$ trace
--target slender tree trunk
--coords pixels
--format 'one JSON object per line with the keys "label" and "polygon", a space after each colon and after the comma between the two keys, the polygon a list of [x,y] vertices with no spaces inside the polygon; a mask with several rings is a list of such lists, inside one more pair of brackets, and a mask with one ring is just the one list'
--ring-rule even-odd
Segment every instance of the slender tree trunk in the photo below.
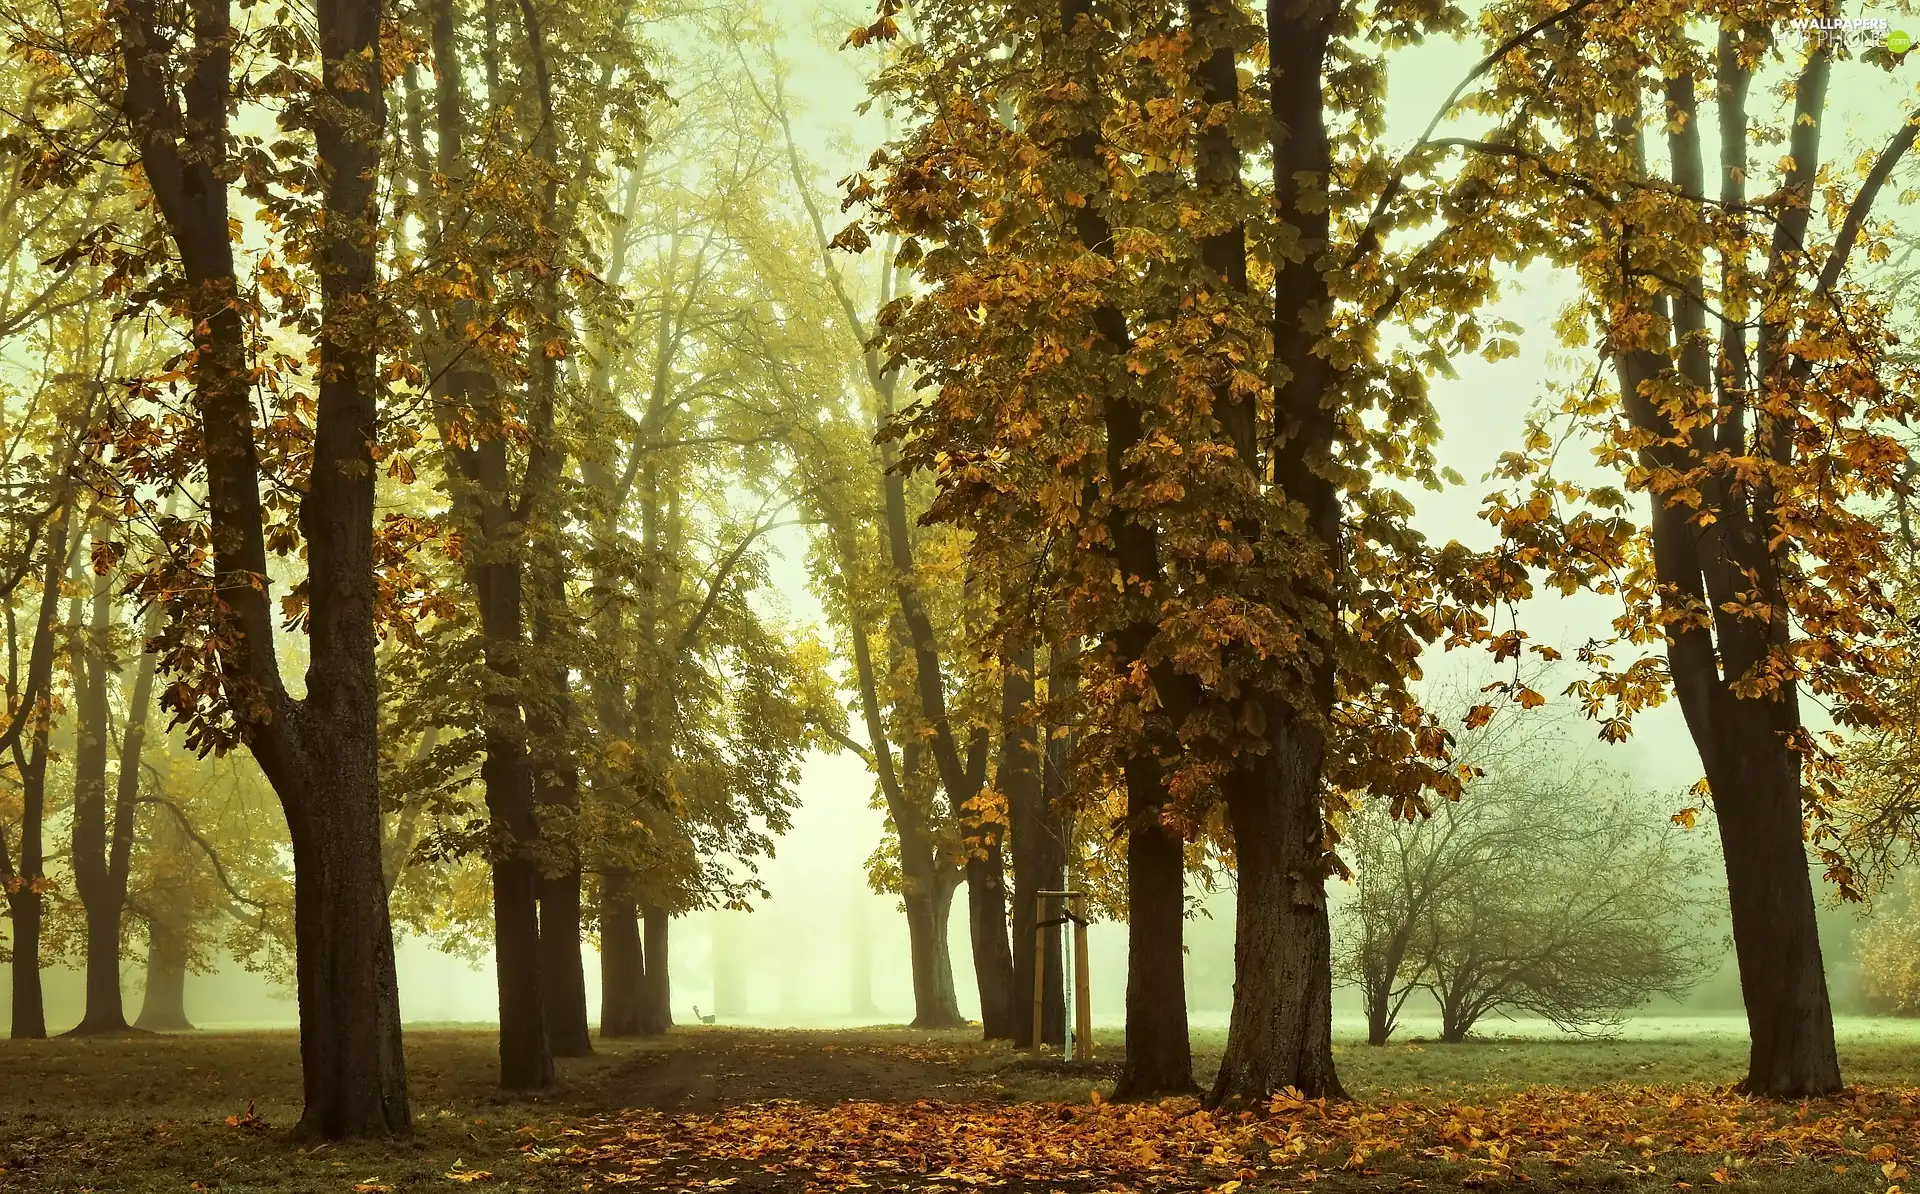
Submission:
{"label": "slender tree trunk", "polygon": [[[1032,998],[1035,984],[1036,892],[1061,889],[1064,879],[1065,844],[1064,827],[1046,799],[1039,726],[1024,720],[1035,697],[1034,652],[1029,648],[1009,658],[1002,696],[1003,735],[997,786],[1007,800],[1014,878],[1012,917],[1012,1041],[1019,1049],[1033,1046]],[[1049,932],[1042,967],[1042,1043],[1064,1046],[1064,998],[1059,931]],[[1069,653],[1057,648],[1056,656]]]}
{"label": "slender tree trunk", "polygon": [[650,905],[643,912],[644,952],[644,969],[641,1000],[641,1031],[643,1035],[661,1035],[669,1031],[672,1026],[669,943],[670,915],[665,909]]}
{"label": "slender tree trunk", "polygon": [[185,1012],[185,987],[188,968],[189,948],[185,933],[162,918],[157,917],[149,923],[149,940],[142,1005],[134,1027],[146,1031],[191,1031],[194,1027]]}
{"label": "slender tree trunk", "polygon": [[[1166,798],[1166,764],[1179,754],[1179,729],[1198,700],[1197,682],[1163,663],[1148,670],[1158,707],[1145,711],[1143,735],[1121,766],[1127,791],[1128,953],[1126,1056],[1116,1087],[1117,1098],[1142,1098],[1194,1089],[1184,987],[1184,863],[1182,838],[1167,828],[1161,815]],[[1118,497],[1142,484],[1141,465],[1129,458],[1146,434],[1142,399],[1122,363],[1131,349],[1131,332],[1124,312],[1110,301],[1093,309],[1088,323],[1104,374],[1098,381],[1108,483],[1114,493],[1105,515],[1113,564],[1126,580],[1125,605],[1107,639],[1117,673],[1125,675],[1140,661],[1158,632],[1156,595],[1164,583],[1157,528]],[[1082,83],[1087,108],[1060,146],[1065,157],[1082,174],[1081,186],[1104,189],[1108,177],[1100,134],[1105,92],[1090,0],[1061,0],[1058,56],[1061,72]],[[1085,250],[1109,259],[1114,253],[1113,232],[1101,205],[1090,196],[1073,210],[1074,235]]]}
{"label": "slender tree trunk", "polygon": [[935,873],[930,912],[932,928],[932,942],[930,948],[933,978],[936,984],[933,994],[937,1017],[928,1027],[950,1026],[959,1027],[967,1023],[959,1011],[951,961],[950,933],[953,899],[959,886],[962,871],[941,866]]}
{"label": "slender tree trunk", "polygon": [[[915,1004],[913,1027],[927,1029],[959,1027],[965,1023],[959,1014],[953,987],[950,958],[944,946],[944,921],[937,910],[939,878],[927,819],[905,792],[886,733],[879,702],[876,675],[866,623],[856,616],[849,628],[862,711],[881,788],[901,851],[902,897],[908,923],[910,962]],[[842,560],[850,562],[854,557],[848,552]]]}
{"label": "slender tree trunk", "polygon": [[[85,1002],[83,1018],[71,1032],[82,1035],[123,1033],[127,1030],[120,981],[120,937],[125,894],[123,872],[117,892],[110,867],[106,772],[110,715],[107,692],[112,614],[111,584],[107,575],[94,576],[88,620],[73,619],[72,672],[75,691],[74,810],[71,825],[71,863],[86,922]],[[77,581],[88,569],[76,566]]]}
{"label": "slender tree trunk", "polygon": [[21,862],[17,889],[8,893],[12,924],[11,1035],[13,1039],[44,1039],[47,1035],[41,971],[40,943],[44,912],[44,895],[38,883],[43,877],[43,833],[49,725],[44,715],[37,722],[29,751],[20,769],[23,794]]}
{"label": "slender tree trunk", "polygon": [[625,1038],[643,1034],[642,996],[645,978],[639,916],[631,890],[631,876],[623,871],[610,871],[602,876],[600,917],[602,994],[600,1028],[602,1038]]}

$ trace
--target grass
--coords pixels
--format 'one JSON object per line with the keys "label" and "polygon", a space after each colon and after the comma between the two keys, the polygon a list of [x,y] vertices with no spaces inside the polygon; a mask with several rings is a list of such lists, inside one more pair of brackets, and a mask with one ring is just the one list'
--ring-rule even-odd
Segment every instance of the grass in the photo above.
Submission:
{"label": "grass", "polygon": [[[0,1042],[0,1190],[132,1194],[212,1190],[352,1194],[356,1187],[409,1192],[482,1189],[581,1190],[583,1173],[567,1166],[526,1164],[528,1149],[552,1145],[593,1117],[633,1106],[694,1115],[769,1098],[796,1098],[829,1104],[854,1097],[909,1105],[918,1099],[984,1102],[1087,1101],[1091,1088],[1106,1093],[1121,1044],[1116,1033],[1097,1035],[1102,1061],[1093,1072],[1068,1072],[974,1040],[971,1032],[921,1033],[900,1029],[818,1032],[685,1029],[659,1041],[603,1043],[593,1058],[561,1061],[561,1085],[537,1096],[505,1095],[494,1086],[494,1039],[487,1029],[411,1029],[407,1035],[414,1132],[397,1141],[304,1147],[288,1135],[300,1109],[297,1039],[278,1032]],[[1613,1040],[1495,1039],[1459,1045],[1403,1040],[1379,1049],[1343,1038],[1336,1057],[1349,1090],[1361,1100],[1490,1103],[1524,1088],[1731,1083],[1741,1075],[1746,1042],[1728,1031],[1672,1033],[1637,1029]],[[1757,1194],[1885,1194],[1889,1183],[1876,1166],[1855,1166],[1843,1175],[1827,1163],[1742,1167],[1739,1158],[1677,1158],[1654,1173],[1631,1172],[1611,1156],[1603,1162],[1540,1173],[1533,1180],[1560,1188],[1635,1191],[1717,1188],[1714,1169]],[[1864,1021],[1842,1025],[1840,1050],[1849,1081],[1880,1087],[1920,1087],[1920,1033],[1912,1025]],[[1337,1193],[1460,1187],[1484,1180],[1468,1164],[1410,1156],[1320,1175]],[[1195,1035],[1196,1067],[1204,1081],[1215,1066],[1225,1033],[1205,1030]],[[483,1186],[460,1180],[476,1170],[495,1175]]]}

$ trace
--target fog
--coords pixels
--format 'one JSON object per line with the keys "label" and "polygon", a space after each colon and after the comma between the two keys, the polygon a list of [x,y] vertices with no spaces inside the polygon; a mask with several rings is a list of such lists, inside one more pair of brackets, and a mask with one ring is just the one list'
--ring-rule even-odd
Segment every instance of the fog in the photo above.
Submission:
{"label": "fog", "polygon": [[[906,927],[897,897],[869,890],[866,863],[887,830],[869,771],[855,754],[813,751],[804,761],[793,825],[757,870],[770,895],[748,911],[701,911],[675,919],[672,931],[672,1014],[683,1025],[706,1013],[724,1024],[827,1027],[907,1022],[912,1016]],[[1485,526],[1477,517],[1484,477],[1498,455],[1516,443],[1527,410],[1576,373],[1571,363],[1554,359],[1550,324],[1574,293],[1568,279],[1541,271],[1509,279],[1496,313],[1526,327],[1520,358],[1496,364],[1464,359],[1455,380],[1436,379],[1435,394],[1446,432],[1440,459],[1466,478],[1466,485],[1421,497],[1417,522],[1429,536],[1486,542]],[[788,49],[807,104],[800,123],[808,152],[836,166],[864,161],[877,125],[851,115],[860,95],[856,64],[828,49],[841,22],[824,19],[817,40],[802,40],[807,22]],[[401,1008],[408,1023],[487,1023],[494,1019],[497,996],[491,963],[440,952],[429,940],[404,936],[398,944]],[[1595,756],[1678,808],[1701,767],[1674,705],[1642,716],[1630,741],[1617,747],[1594,746]],[[201,1028],[293,1027],[297,1012],[290,992],[228,958],[217,972],[189,977],[187,1014]],[[1187,984],[1192,1024],[1224,1027],[1232,993],[1232,890],[1227,886],[1205,897],[1188,925]],[[1390,135],[1410,144],[1474,57],[1466,45],[1435,44],[1403,50],[1391,74]],[[1569,650],[1606,632],[1616,607],[1608,597],[1539,598],[1517,612],[1534,639]],[[1090,931],[1091,999],[1096,1024],[1117,1027],[1122,1021],[1127,944],[1124,925],[1097,922]],[[1850,148],[1884,141],[1903,88],[1890,78],[1884,89],[1839,94],[1831,101]],[[798,620],[820,620],[818,603],[806,585],[799,532],[787,532],[767,599]],[[1682,1005],[1650,1004],[1643,1015],[1739,1014],[1738,989],[1728,964]],[[1858,1006],[1849,976],[1848,911],[1824,911],[1829,971],[1839,1009]],[[79,1018],[82,982],[77,971],[63,965],[45,973],[49,1029],[60,1032]],[[963,1014],[978,1017],[962,895],[953,903],[950,933],[955,984]],[[1353,993],[1336,991],[1336,1031],[1351,1033],[1358,1018]],[[1419,999],[1408,1005],[1405,1033],[1418,1037],[1430,1024]],[[586,958],[589,1016],[599,1004],[596,957]],[[1552,1031],[1546,1024],[1494,1020],[1489,1031]],[[1465,664],[1436,656],[1429,677],[1439,683]],[[125,975],[129,995],[139,990],[140,967],[130,962]],[[1703,908],[1723,904],[1723,892],[1705,891]],[[1334,916],[1346,893],[1334,883]]]}

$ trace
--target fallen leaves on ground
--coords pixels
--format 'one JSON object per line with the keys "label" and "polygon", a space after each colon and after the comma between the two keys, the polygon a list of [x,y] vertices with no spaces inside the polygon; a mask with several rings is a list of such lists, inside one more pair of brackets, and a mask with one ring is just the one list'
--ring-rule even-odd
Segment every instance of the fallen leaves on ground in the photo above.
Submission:
{"label": "fallen leaves on ground", "polygon": [[818,1190],[1035,1186],[1064,1190],[1232,1190],[1250,1181],[1313,1182],[1334,1169],[1363,1174],[1444,1164],[1461,1185],[1532,1181],[1528,1172],[1595,1164],[1642,1176],[1693,1157],[1695,1180],[1733,1184],[1746,1167],[1862,1159],[1893,1181],[1920,1142],[1920,1089],[1855,1089],[1843,1097],[1792,1104],[1766,1103],[1711,1087],[1610,1086],[1583,1090],[1536,1088],[1483,1104],[1392,1099],[1331,1103],[1283,1094],[1261,1113],[1208,1113],[1190,1099],[1146,1104],[985,1104],[853,1102],[830,1106],[777,1102],[743,1105],[705,1116],[636,1111],[586,1122],[529,1149],[537,1160],[578,1166],[594,1188],[701,1189],[741,1183]]}

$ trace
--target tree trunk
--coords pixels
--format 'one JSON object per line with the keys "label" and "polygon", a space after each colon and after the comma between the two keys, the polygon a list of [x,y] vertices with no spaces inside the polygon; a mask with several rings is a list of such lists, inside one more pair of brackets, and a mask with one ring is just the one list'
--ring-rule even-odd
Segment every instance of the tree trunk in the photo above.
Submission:
{"label": "tree trunk", "polygon": [[[1012,918],[1012,1041],[1016,1048],[1033,1046],[1032,998],[1035,985],[1036,892],[1061,889],[1064,881],[1065,829],[1047,798],[1039,726],[1020,720],[1035,698],[1034,653],[1030,648],[1010,657],[1002,697],[1003,736],[997,786],[1007,801],[1014,879]],[[1065,1019],[1061,935],[1057,929],[1048,932],[1042,967],[1042,1043],[1065,1047]],[[1051,692],[1063,671],[1065,649],[1055,649],[1049,684]]]}
{"label": "tree trunk", "polygon": [[[854,615],[848,630],[852,642],[861,707],[871,747],[871,757],[900,849],[903,899],[909,932],[910,965],[915,1004],[914,1028],[932,1029],[963,1026],[953,988],[950,957],[945,947],[944,904],[939,895],[940,878],[926,817],[907,794],[896,770],[879,703],[876,676],[866,622]],[[843,571],[851,570],[852,553],[843,556]],[[915,747],[910,741],[904,750],[911,752]]]}
{"label": "tree trunk", "polygon": [[[86,924],[85,1003],[82,1017],[73,1034],[113,1034],[127,1031],[120,982],[121,922],[125,900],[124,870],[116,892],[109,855],[106,769],[110,715],[107,692],[112,611],[110,579],[105,575],[94,576],[90,613],[84,624],[74,617],[71,642],[75,713],[74,795],[70,842],[76,892],[82,901]],[[76,581],[89,571],[77,559]],[[99,543],[102,531],[96,527],[94,540]]]}
{"label": "tree trunk", "polygon": [[1750,1031],[1750,1066],[1742,1088],[1749,1094],[1780,1098],[1801,1098],[1835,1092],[1842,1086],[1808,862],[1803,839],[1800,763],[1782,736],[1769,733],[1764,723],[1732,724],[1727,739],[1745,736],[1746,742],[1726,741],[1709,776],[1725,862],[1734,942]]}
{"label": "tree trunk", "polygon": [[158,1032],[191,1031],[194,1027],[186,1015],[184,1000],[189,950],[185,933],[157,917],[150,923],[145,985],[141,1009],[135,1024],[138,1029]]}
{"label": "tree trunk", "polygon": [[28,719],[33,732],[24,754],[15,735],[10,748],[19,774],[22,797],[20,858],[17,872],[0,848],[0,863],[7,863],[2,875],[12,924],[11,1036],[16,1039],[43,1039],[47,1035],[41,972],[40,940],[44,911],[44,835],[46,774],[51,724],[50,686],[55,652],[54,619],[58,609],[61,577],[66,568],[71,518],[66,508],[52,513],[44,566],[41,602],[36,620],[26,693],[21,694],[29,705]]}
{"label": "tree trunk", "polygon": [[645,976],[639,918],[631,890],[631,877],[625,871],[611,871],[602,877],[600,917],[602,1001],[599,1032],[603,1038],[627,1038],[643,1034],[641,1002]]}
{"label": "tree trunk", "polygon": [[930,913],[932,936],[930,948],[932,974],[935,984],[933,993],[936,1015],[929,1027],[962,1027],[968,1023],[959,1011],[951,961],[950,930],[953,899],[960,883],[961,871],[948,867],[941,867],[935,871]]}
{"label": "tree trunk", "polygon": [[577,867],[554,877],[541,879],[539,887],[540,939],[542,986],[550,1045],[554,1056],[574,1057],[591,1055],[592,1049],[586,1010],[585,978],[581,949],[581,873]]}
{"label": "tree trunk", "polygon": [[665,909],[649,905],[643,913],[644,945],[644,967],[641,998],[641,1034],[646,1035],[663,1035],[672,1027],[669,943],[670,915]]}
{"label": "tree trunk", "polygon": [[[383,338],[375,291],[380,153],[386,118],[379,40],[380,0],[319,0],[315,8],[322,94],[310,110],[323,196],[313,257],[321,298],[310,480],[297,512],[307,556],[308,696],[294,701],[281,678],[274,639],[281,612],[270,595],[251,372],[229,224],[229,101],[233,93],[231,12],[221,4],[190,5],[192,48],[176,43],[187,31],[161,19],[150,0],[131,0],[113,10],[126,80],[121,100],[149,187],[179,253],[187,309],[204,313],[192,325],[192,384],[203,454],[222,650],[200,683],[221,685],[238,731],[278,794],[287,818],[295,868],[295,925],[305,1107],[300,1129],[330,1138],[396,1132],[409,1126],[393,946],[382,869],[374,612],[375,443],[380,435],[376,351]],[[224,730],[188,708],[180,708],[201,742],[218,743]],[[187,60],[184,84],[170,78],[169,58]]]}
{"label": "tree trunk", "polygon": [[1377,1047],[1385,1046],[1389,1041],[1393,1028],[1389,1014],[1389,1001],[1384,993],[1368,991],[1366,1001],[1366,1009],[1368,1028],[1367,1044]]}
{"label": "tree trunk", "polygon": [[1130,828],[1127,842],[1128,948],[1125,1061],[1115,1089],[1115,1099],[1145,1098],[1194,1090],[1184,982],[1184,851],[1182,838],[1159,821],[1160,798],[1164,791],[1157,764],[1137,759],[1126,764]]}
{"label": "tree trunk", "polygon": [[[540,744],[536,777],[540,833],[552,854],[558,854],[558,871],[541,874],[537,886],[541,982],[546,1028],[553,1055],[574,1057],[591,1055],[581,940],[581,844],[579,840],[580,776],[565,739],[570,719],[569,676],[565,664],[542,669],[539,699],[529,712],[529,725],[535,742]],[[553,625],[567,600],[559,562],[544,550],[539,556],[539,600],[534,619],[534,641],[537,655],[553,655],[558,634]]]}
{"label": "tree trunk", "polygon": [[1292,1087],[1309,1098],[1344,1097],[1331,1052],[1331,935],[1322,873],[1321,740],[1319,733],[1289,721],[1275,737],[1274,749],[1232,774],[1227,781],[1227,803],[1236,863],[1235,988],[1228,1038],[1208,1103],[1264,1102],[1277,1090]]}
{"label": "tree trunk", "polygon": [[969,933],[981,1006],[983,1037],[988,1040],[1012,1040],[1015,1034],[1015,993],[1013,958],[1009,942],[1005,864],[996,829],[983,847],[986,858],[969,858],[965,871],[968,890]]}

